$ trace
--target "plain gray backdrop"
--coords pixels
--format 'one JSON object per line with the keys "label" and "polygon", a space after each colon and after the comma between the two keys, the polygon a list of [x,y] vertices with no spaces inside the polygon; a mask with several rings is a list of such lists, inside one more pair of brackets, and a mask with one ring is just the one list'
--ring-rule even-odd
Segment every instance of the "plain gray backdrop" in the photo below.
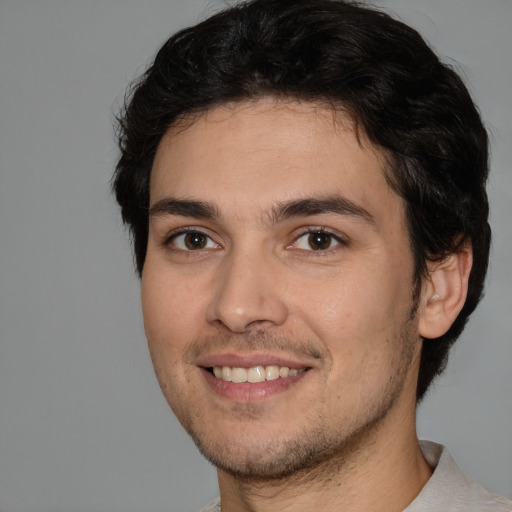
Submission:
{"label": "plain gray backdrop", "polygon": [[[112,114],[120,105],[126,85],[144,70],[154,53],[173,31],[206,17],[224,4],[210,0],[0,0],[0,512],[89,511],[196,511],[217,494],[215,471],[204,462],[175,420],[159,391],[147,351],[140,314],[138,281],[133,270],[128,238],[108,187],[117,152],[113,141]],[[419,411],[419,435],[447,444],[461,468],[491,490],[512,497],[512,279],[510,255],[512,251],[512,125],[512,0],[380,0],[377,5],[393,11],[422,32],[445,60],[457,66],[476,98],[492,137],[492,176],[489,187],[494,235],[487,294],[453,353],[448,368]]]}

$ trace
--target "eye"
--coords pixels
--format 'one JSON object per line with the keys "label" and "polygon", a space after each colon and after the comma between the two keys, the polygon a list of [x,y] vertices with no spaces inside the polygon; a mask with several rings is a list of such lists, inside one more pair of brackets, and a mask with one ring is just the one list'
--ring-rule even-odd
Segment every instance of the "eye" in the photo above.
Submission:
{"label": "eye", "polygon": [[341,244],[342,242],[339,238],[330,233],[319,230],[320,231],[308,232],[298,237],[295,243],[295,247],[302,250],[325,251],[333,248]]}
{"label": "eye", "polygon": [[214,249],[219,247],[210,237],[203,233],[198,231],[188,231],[173,235],[168,242],[176,249],[184,251],[196,251],[208,249]]}

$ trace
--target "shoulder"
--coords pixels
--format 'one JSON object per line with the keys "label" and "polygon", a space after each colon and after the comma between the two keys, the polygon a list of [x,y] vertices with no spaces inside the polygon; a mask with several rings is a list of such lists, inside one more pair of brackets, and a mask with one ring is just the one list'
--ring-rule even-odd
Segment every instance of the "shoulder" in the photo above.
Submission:
{"label": "shoulder", "polygon": [[434,471],[430,479],[415,500],[403,512],[430,512],[434,511],[453,512],[512,512],[512,502],[504,497],[489,492],[462,472],[452,458],[446,448],[441,445],[426,441],[421,441],[420,446],[425,458]]}
{"label": "shoulder", "polygon": [[201,512],[221,512],[220,501],[218,497],[217,499],[208,504],[206,507],[201,510]]}

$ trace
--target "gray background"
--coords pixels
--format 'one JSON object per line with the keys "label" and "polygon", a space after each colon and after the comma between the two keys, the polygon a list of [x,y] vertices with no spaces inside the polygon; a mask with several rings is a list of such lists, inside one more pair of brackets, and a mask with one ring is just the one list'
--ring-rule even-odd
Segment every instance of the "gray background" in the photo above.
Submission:
{"label": "gray background", "polygon": [[[116,154],[112,132],[112,113],[119,106],[126,84],[142,71],[158,47],[174,30],[203,18],[220,6],[221,1],[145,0],[0,0],[0,511],[196,511],[217,493],[215,472],[200,458],[168,409],[157,386],[145,344],[139,307],[138,282],[134,275],[128,241],[108,188]],[[508,165],[512,160],[511,94],[512,86],[512,2],[508,0],[383,0],[378,3],[421,30],[442,56],[456,60],[479,104],[493,139],[493,174],[490,185],[495,238],[486,297],[454,352],[448,370],[419,411],[420,435],[447,444],[463,469],[490,489],[512,497],[512,330],[511,325],[512,275],[510,271],[512,176]]]}

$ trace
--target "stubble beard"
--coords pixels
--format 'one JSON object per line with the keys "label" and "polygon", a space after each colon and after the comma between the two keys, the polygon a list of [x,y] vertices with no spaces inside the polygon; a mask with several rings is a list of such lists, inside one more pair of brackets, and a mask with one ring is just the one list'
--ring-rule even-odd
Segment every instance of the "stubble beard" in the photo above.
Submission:
{"label": "stubble beard", "polygon": [[303,432],[300,436],[285,440],[274,439],[266,441],[257,453],[243,459],[239,456],[231,458],[228,454],[232,451],[225,451],[203,441],[192,431],[188,432],[203,456],[218,469],[230,475],[240,482],[250,484],[273,484],[309,482],[325,480],[353,461],[358,453],[371,443],[386,412],[382,412],[379,416],[373,418],[349,434],[337,435],[320,427]]}
{"label": "stubble beard", "polygon": [[[284,481],[307,481],[323,479],[351,463],[374,442],[385,419],[394,407],[402,392],[414,354],[414,322],[410,318],[402,324],[399,336],[393,341],[396,351],[396,356],[392,366],[395,370],[377,396],[369,402],[364,416],[355,423],[343,425],[334,425],[328,419],[317,416],[308,418],[304,423],[310,427],[287,439],[266,439],[257,447],[246,450],[246,446],[236,446],[228,439],[218,442],[207,440],[195,426],[189,410],[180,420],[204,457],[216,467],[239,480],[256,484],[273,482],[278,484]],[[241,408],[232,410],[246,421],[261,418],[259,404],[240,404]]]}

